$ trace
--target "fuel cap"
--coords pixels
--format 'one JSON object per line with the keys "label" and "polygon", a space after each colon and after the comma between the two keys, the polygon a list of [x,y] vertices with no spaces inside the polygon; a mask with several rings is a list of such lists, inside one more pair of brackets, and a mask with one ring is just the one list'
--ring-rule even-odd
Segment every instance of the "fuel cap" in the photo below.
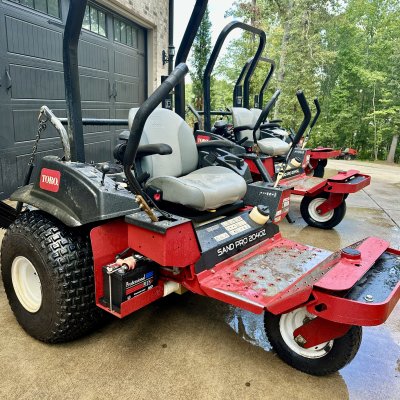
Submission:
{"label": "fuel cap", "polygon": [[351,248],[343,248],[341,252],[342,257],[353,260],[356,260],[361,258],[361,253],[359,250]]}

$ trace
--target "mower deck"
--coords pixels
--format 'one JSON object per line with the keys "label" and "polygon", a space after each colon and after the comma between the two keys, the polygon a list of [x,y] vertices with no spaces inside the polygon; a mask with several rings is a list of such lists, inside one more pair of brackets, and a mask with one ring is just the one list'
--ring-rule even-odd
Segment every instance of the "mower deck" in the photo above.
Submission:
{"label": "mower deck", "polygon": [[303,173],[290,179],[283,179],[281,182],[282,185],[293,186],[292,194],[303,196],[316,193],[323,191],[331,193],[348,194],[357,192],[370,184],[371,178],[367,175],[361,174],[356,170],[345,171],[340,172],[336,175],[328,179],[323,178],[311,177]]}

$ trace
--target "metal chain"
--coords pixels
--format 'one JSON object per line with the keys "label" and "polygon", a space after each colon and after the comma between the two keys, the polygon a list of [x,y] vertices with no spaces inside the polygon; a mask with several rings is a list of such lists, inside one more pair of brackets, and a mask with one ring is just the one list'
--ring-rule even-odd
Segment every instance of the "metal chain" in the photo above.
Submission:
{"label": "metal chain", "polygon": [[46,130],[47,126],[47,124],[46,124],[48,120],[46,116],[45,116],[43,112],[40,112],[38,119],[39,124],[38,125],[38,129],[37,133],[33,147],[31,156],[28,164],[29,166],[33,166],[37,151],[39,142],[41,138],[41,134]]}

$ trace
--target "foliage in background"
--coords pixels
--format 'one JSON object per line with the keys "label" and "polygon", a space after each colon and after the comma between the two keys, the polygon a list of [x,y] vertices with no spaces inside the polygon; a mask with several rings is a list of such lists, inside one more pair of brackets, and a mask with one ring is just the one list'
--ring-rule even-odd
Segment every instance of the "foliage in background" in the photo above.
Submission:
{"label": "foliage in background", "polygon": [[192,82],[191,92],[191,96],[187,97],[197,110],[203,109],[203,88],[202,81],[205,67],[211,51],[211,24],[208,7],[200,25],[199,30],[194,40],[192,48],[192,55],[190,60],[191,66],[191,70],[190,74]]}
{"label": "foliage in background", "polygon": [[[362,158],[399,160],[400,146],[397,141],[400,130],[400,0],[237,0],[227,13],[264,30],[267,35],[267,45],[265,55],[276,60],[277,70],[264,99],[265,103],[276,88],[280,88],[282,92],[273,116],[282,118],[287,126],[298,127],[302,117],[295,95],[296,89],[303,89],[311,105],[313,97],[318,96],[322,107],[321,119],[314,130],[311,145],[357,148]],[[258,42],[252,35],[243,34],[241,38],[232,42],[214,77],[213,108],[224,108],[232,104],[232,88],[246,60],[254,54]],[[257,93],[268,71],[268,65],[259,65],[251,83],[251,99]],[[389,157],[391,144],[392,151]]]}

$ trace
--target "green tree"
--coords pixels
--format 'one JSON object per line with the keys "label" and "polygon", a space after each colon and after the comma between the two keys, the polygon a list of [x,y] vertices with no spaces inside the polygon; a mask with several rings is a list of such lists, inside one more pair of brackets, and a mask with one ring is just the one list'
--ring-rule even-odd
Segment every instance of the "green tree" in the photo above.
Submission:
{"label": "green tree", "polygon": [[203,84],[202,86],[204,72],[211,50],[211,29],[212,25],[210,19],[208,7],[204,16],[193,44],[192,51],[192,55],[190,60],[191,66],[191,70],[190,74],[192,82],[192,100],[196,109],[203,109]]}

